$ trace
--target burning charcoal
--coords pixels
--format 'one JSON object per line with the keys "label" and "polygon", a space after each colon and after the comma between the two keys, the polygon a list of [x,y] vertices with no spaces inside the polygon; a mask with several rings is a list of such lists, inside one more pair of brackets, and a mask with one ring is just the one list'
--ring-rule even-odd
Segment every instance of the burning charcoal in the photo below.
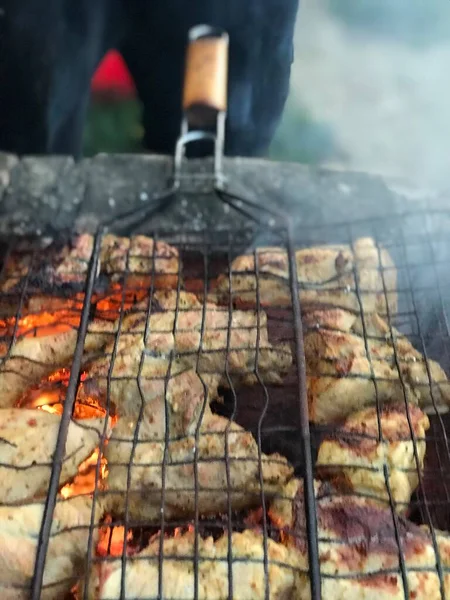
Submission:
{"label": "burning charcoal", "polygon": [[[300,301],[304,307],[309,304],[338,307],[358,311],[363,310],[368,313],[377,311],[385,314],[387,310],[383,282],[386,287],[390,313],[395,313],[397,309],[396,280],[396,272],[391,258],[385,249],[378,249],[372,238],[361,238],[355,242],[353,248],[349,246],[328,246],[303,249],[295,253]],[[232,262],[231,269],[231,290],[228,275],[223,275],[219,278],[217,289],[226,299],[231,292],[233,301],[239,306],[257,307],[258,299],[262,307],[269,306],[273,308],[291,306],[291,295],[288,258],[287,252],[281,248],[258,248],[256,266],[254,254],[239,257]],[[381,270],[385,271],[382,279]]]}
{"label": "burning charcoal", "polygon": [[[367,590],[373,590],[377,598],[384,600],[398,599],[403,600],[405,596],[399,556],[401,551],[405,562],[409,596],[421,600],[433,597],[440,598],[440,581],[436,566],[436,558],[430,533],[399,516],[394,520],[390,508],[382,508],[370,499],[349,494],[327,483],[315,482],[316,507],[318,524],[318,546],[322,587],[321,591],[324,598],[341,598],[350,595],[356,598],[367,596]],[[295,548],[307,560],[308,555],[306,531],[306,518],[303,488],[303,481],[293,480],[286,486],[282,498],[276,499],[269,510],[270,517],[282,531],[283,539],[287,548]],[[450,537],[436,531],[437,542],[444,573],[445,590],[450,590],[450,575],[447,571],[450,563]],[[303,583],[307,590],[308,581],[305,575]]]}
{"label": "burning charcoal", "polygon": [[[35,408],[58,414],[63,414],[65,400],[68,390],[68,386],[70,378],[70,371],[67,369],[60,369],[47,377],[35,386],[29,388],[19,401],[17,406],[23,408]],[[73,408],[72,417],[75,419],[82,419],[103,418],[108,411],[110,417],[115,420],[116,416],[112,407],[107,411],[103,403],[97,398],[91,397],[85,393],[78,398]],[[80,378],[80,384],[83,388],[83,383],[86,379],[86,373],[82,372]]]}
{"label": "burning charcoal", "polygon": [[[74,354],[78,333],[77,328],[79,323],[80,315],[63,315],[52,319],[49,325],[47,320],[25,318],[17,323],[18,332],[13,331],[8,341],[0,347],[0,351],[3,357],[3,361],[0,365],[0,388],[2,392],[0,399],[0,408],[13,407],[30,387],[34,386],[51,373],[70,365]],[[113,323],[96,321],[91,323],[85,341],[84,349],[86,353],[96,351],[109,340],[113,329]]]}
{"label": "burning charcoal", "polygon": [[[417,406],[409,405],[405,410],[405,403],[381,407],[379,411],[374,407],[353,413],[337,430],[334,435],[323,440],[319,450],[316,468],[321,477],[326,476],[335,481],[342,479],[355,493],[368,494],[379,500],[383,507],[388,506],[391,498],[399,510],[403,512],[407,509],[412,495],[419,482],[419,470],[423,471],[424,458],[426,449],[425,434],[430,425],[428,418]],[[387,476],[389,484],[390,495],[386,484],[384,466],[388,467]],[[419,464],[417,465],[414,450],[415,445]]]}

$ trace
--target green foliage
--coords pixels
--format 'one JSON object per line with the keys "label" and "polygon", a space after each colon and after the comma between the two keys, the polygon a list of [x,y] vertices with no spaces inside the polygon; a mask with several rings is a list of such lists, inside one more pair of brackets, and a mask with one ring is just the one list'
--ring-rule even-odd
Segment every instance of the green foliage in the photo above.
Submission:
{"label": "green foliage", "polygon": [[[92,156],[100,152],[121,153],[134,153],[143,151],[141,143],[143,131],[141,124],[141,108],[138,102],[133,100],[92,101],[89,111],[84,139],[84,156]],[[334,157],[336,153],[332,135],[327,125],[315,122],[306,111],[288,103],[284,117],[270,150],[270,159],[299,162],[314,164]]]}
{"label": "green foliage", "polygon": [[143,134],[141,123],[141,106],[136,100],[103,100],[101,101],[92,101],[89,108],[84,137],[84,156],[92,156],[100,152],[119,153],[133,153],[142,151],[141,141]]}

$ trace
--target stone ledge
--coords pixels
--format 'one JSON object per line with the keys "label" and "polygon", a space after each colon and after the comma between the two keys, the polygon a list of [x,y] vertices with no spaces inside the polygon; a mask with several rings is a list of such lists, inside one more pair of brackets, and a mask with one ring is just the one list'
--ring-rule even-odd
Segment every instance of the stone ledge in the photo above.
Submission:
{"label": "stone ledge", "polygon": [[[145,206],[155,194],[167,188],[172,171],[172,158],[149,155],[101,155],[75,163],[72,159],[65,157],[26,157],[21,159],[7,154],[0,154],[0,235],[29,235],[37,232],[71,230],[81,227],[91,229],[115,216]],[[449,209],[447,197],[442,194],[415,190],[374,175],[317,168],[291,163],[276,163],[268,160],[232,158],[224,160],[224,169],[232,190],[258,202],[261,207],[277,208],[285,213],[294,224],[313,227],[345,222],[351,223],[424,208]],[[243,221],[232,211],[227,211],[220,201],[197,194],[180,194],[180,199],[152,221],[154,226],[163,229],[199,229],[232,224]],[[189,161],[188,170],[192,172],[206,172],[211,169],[211,160]]]}

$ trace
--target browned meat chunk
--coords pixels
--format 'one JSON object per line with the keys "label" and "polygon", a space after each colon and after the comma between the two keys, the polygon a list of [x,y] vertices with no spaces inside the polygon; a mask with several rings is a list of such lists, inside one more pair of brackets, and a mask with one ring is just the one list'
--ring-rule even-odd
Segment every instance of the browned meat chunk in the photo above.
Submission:
{"label": "browned meat chunk", "polygon": [[[176,385],[175,380],[185,389],[181,376],[182,372],[195,369],[199,376],[198,384],[203,398],[203,383],[208,387],[210,397],[215,398],[218,384],[241,383],[256,383],[259,375],[262,381],[280,383],[283,374],[289,369],[292,359],[289,347],[284,344],[274,346],[269,343],[265,315],[258,316],[252,311],[233,311],[230,316],[229,310],[209,304],[203,306],[194,295],[183,292],[161,292],[154,295],[160,311],[148,314],[143,310],[133,311],[114,327],[120,326],[119,336],[107,344],[104,355],[88,367],[90,392],[104,395],[109,391],[111,401],[122,415],[136,412],[142,401],[147,402],[155,396],[163,396],[167,378],[169,386]],[[196,385],[187,393],[195,395]]]}
{"label": "browned meat chunk", "polygon": [[[196,489],[195,479],[197,474],[197,506],[200,514],[215,514],[228,511],[229,502],[234,510],[259,505],[261,501],[261,492],[270,497],[279,491],[292,474],[293,470],[284,458],[276,454],[268,456],[262,454],[260,466],[257,444],[252,435],[225,418],[212,414],[208,406],[197,412],[188,403],[180,406],[176,397],[167,400],[167,407],[161,402],[145,407],[141,422],[137,417],[120,419],[105,450],[109,470],[105,506],[114,513],[123,514],[127,502],[129,518],[159,522],[162,503],[166,520],[184,516],[193,517],[195,513]],[[167,444],[165,438],[165,408],[170,416],[167,434]],[[260,472],[263,480],[262,490],[260,483]]]}
{"label": "browned meat chunk", "polygon": [[100,259],[100,271],[111,277],[113,281],[123,280],[126,274],[127,287],[144,287],[149,289],[152,282],[155,289],[175,289],[178,283],[180,268],[179,254],[177,249],[163,241],[155,241],[151,238],[140,235],[129,238],[109,234],[103,238]]}
{"label": "browned meat chunk", "polygon": [[[361,238],[356,241],[353,247],[347,246],[330,246],[316,247],[299,250],[295,253],[299,294],[300,301],[304,307],[310,305],[333,306],[358,311],[386,313],[386,289],[391,314],[397,311],[396,271],[391,258],[386,250],[378,248],[372,238]],[[290,306],[292,301],[289,280],[289,264],[286,250],[279,248],[259,248],[257,252],[257,264],[253,254],[241,256],[234,260],[231,266],[231,293],[236,305],[257,306],[257,289],[262,307],[279,307]],[[218,291],[224,298],[228,298],[230,291],[229,275],[222,275],[218,281]],[[356,294],[360,291],[360,301]]]}
{"label": "browned meat chunk", "polygon": [[[226,419],[211,414],[209,400],[217,396],[217,387],[225,367],[226,342],[221,331],[214,328],[223,314],[212,307],[210,319],[206,317],[202,348],[210,338],[212,345],[218,339],[222,341],[221,349],[203,364],[216,366],[218,373],[196,373],[191,364],[197,363],[197,352],[184,354],[180,340],[191,349],[199,351],[200,343],[201,306],[193,296],[183,293],[177,298],[182,305],[180,312],[173,311],[175,296],[165,294],[159,298],[160,307],[166,310],[152,314],[145,329],[146,313],[131,313],[123,321],[120,336],[106,346],[106,356],[94,361],[88,370],[90,378],[83,384],[82,393],[108,395],[120,417],[118,424],[105,452],[109,467],[108,488],[120,494],[108,495],[116,511],[121,511],[126,500],[128,464],[134,451],[131,471],[130,513],[150,519],[158,518],[160,511],[163,457],[169,460],[165,473],[166,517],[193,512],[195,497],[193,483],[194,462],[197,451],[199,484],[203,490],[199,496],[200,510],[211,512],[227,509],[226,455],[230,456],[230,485],[238,489],[231,494],[232,505],[237,508],[257,502],[260,497],[257,444],[251,435]],[[291,474],[291,467],[280,456],[268,457],[262,456],[264,487],[268,493],[284,483]],[[232,350],[237,356],[230,359],[232,374],[240,367],[239,357],[250,350]],[[193,313],[183,322],[183,309]],[[243,362],[241,373],[247,374],[247,362]],[[133,452],[134,436],[140,441]],[[173,358],[174,348],[179,358]],[[175,318],[180,319],[174,329]],[[114,350],[114,364],[110,360]],[[166,433],[169,441],[166,446]]]}
{"label": "browned meat chunk", "polygon": [[305,329],[305,347],[309,411],[310,419],[315,422],[326,423],[344,418],[354,411],[376,403],[377,399],[380,403],[406,400],[424,407],[433,405],[446,407],[450,401],[450,385],[442,368],[435,361],[425,359],[412,345],[407,338],[392,328],[392,335],[386,322],[374,313],[365,317],[365,340],[361,317],[338,309],[312,311],[304,315]]}
{"label": "browned meat chunk", "polygon": [[[198,554],[201,560],[195,560],[194,535],[190,533],[164,540],[163,550],[165,558],[163,563],[162,576],[163,597],[181,600],[191,600],[195,597],[194,566],[198,569],[198,600],[220,600],[229,598],[229,585],[230,579],[228,557],[229,547],[228,536],[224,535],[215,542],[212,538],[198,539]],[[298,595],[299,579],[297,569],[298,557],[295,549],[288,549],[269,539],[267,543],[267,577],[270,594],[266,595],[266,573],[264,564],[265,556],[263,536],[246,529],[243,533],[232,533],[231,550],[233,591],[231,597],[249,600],[286,600],[303,597]],[[134,559],[127,561],[125,595],[121,596],[122,565],[120,560],[99,564],[93,573],[89,583],[88,598],[92,600],[115,600],[120,598],[138,600],[158,597],[159,569],[159,539],[156,539]]]}
{"label": "browned meat chunk", "polygon": [[[94,237],[89,234],[83,234],[73,238],[69,243],[62,246],[55,243],[45,248],[30,244],[20,251],[11,253],[6,262],[0,283],[0,291],[4,293],[18,292],[26,282],[28,290],[62,292],[62,286],[84,284],[94,246]],[[142,286],[148,288],[151,280],[156,288],[176,288],[178,281],[180,268],[178,251],[163,241],[155,241],[151,238],[139,235],[129,238],[107,234],[102,240],[99,265],[98,270],[115,281],[123,281],[126,276],[128,286]]]}
{"label": "browned meat chunk", "polygon": [[[375,406],[354,413],[344,421],[334,435],[322,441],[318,452],[317,465],[321,476],[326,475],[335,480],[344,480],[347,487],[358,493],[370,495],[379,500],[384,507],[389,506],[390,498],[383,468],[387,466],[387,475],[391,497],[400,511],[405,511],[419,482],[418,472],[423,470],[426,447],[425,435],[430,426],[428,418],[417,406],[400,403],[381,407],[378,414]],[[416,448],[418,465],[414,451],[414,444]]]}
{"label": "browned meat chunk", "polygon": [[[418,600],[440,599],[440,582],[436,564],[436,558],[430,534],[402,517],[397,517],[397,533],[391,511],[383,508],[364,498],[338,494],[338,490],[326,483],[316,482],[316,489],[320,566],[322,589],[322,597],[327,599],[350,600],[363,598],[373,600],[404,600],[405,594],[399,558],[400,551],[396,536],[398,532],[406,567],[409,597]],[[303,483],[293,479],[285,488],[284,497],[276,500],[271,506],[270,515],[273,522],[284,530],[284,540],[287,548],[296,548],[302,556],[303,566],[307,567],[308,561]],[[450,575],[447,569],[450,564],[450,538],[437,532],[437,542],[444,573],[444,584],[446,595],[450,592]],[[308,600],[310,596],[305,574],[303,591],[297,598]]]}

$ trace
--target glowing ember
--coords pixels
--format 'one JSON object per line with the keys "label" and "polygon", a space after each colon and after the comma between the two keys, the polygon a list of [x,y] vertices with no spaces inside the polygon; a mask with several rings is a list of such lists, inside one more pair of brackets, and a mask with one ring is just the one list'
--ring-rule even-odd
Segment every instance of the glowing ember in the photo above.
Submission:
{"label": "glowing ember", "polygon": [[[61,310],[53,313],[45,312],[40,312],[36,314],[30,314],[18,320],[16,333],[16,337],[39,337],[63,333],[79,326],[80,318],[81,314],[80,311]],[[3,336],[13,336],[16,321],[16,317],[0,321],[0,329]]]}
{"label": "glowing ember", "polygon": [[[101,557],[110,556],[122,556],[124,546],[125,526],[111,526],[112,519],[109,515],[105,521],[105,526],[99,531],[99,539],[96,551],[97,555]],[[133,531],[128,529],[126,539],[126,554],[130,556],[141,550],[153,540],[159,537],[160,531],[155,528],[153,535],[148,536],[144,535],[140,541],[133,537]],[[194,531],[194,524],[189,524],[185,526],[174,528],[170,528],[165,534],[164,538],[177,538]]]}
{"label": "glowing ember", "polygon": [[[63,333],[79,327],[84,298],[84,294],[75,294],[73,299],[65,298],[38,296],[32,297],[27,302],[27,306],[23,308],[24,315],[18,319],[14,316],[0,320],[0,337],[10,337],[15,333],[15,337],[39,337]],[[123,310],[128,310],[148,296],[149,292],[148,285],[138,286],[135,281],[134,285],[130,284],[123,285],[113,284],[106,294],[97,294],[92,297],[91,303],[95,308],[94,318],[111,321],[115,321]]]}
{"label": "glowing ember", "polygon": [[[49,412],[59,414],[63,414],[63,408],[70,376],[70,371],[66,368],[55,372],[48,377],[37,386],[29,388],[23,398],[19,401],[18,406],[24,408],[35,408]],[[74,419],[86,419],[97,418],[105,416],[107,411],[102,405],[99,399],[95,397],[82,394],[82,401],[77,400],[74,407],[73,416]],[[86,374],[82,372],[81,381],[86,378]],[[114,425],[116,421],[116,417],[112,417]]]}
{"label": "glowing ember", "polygon": [[[59,415],[63,413],[64,405],[70,373],[69,369],[61,369],[51,375],[37,387],[29,389],[18,405],[24,408],[34,408]],[[78,473],[71,483],[67,484],[59,491],[64,498],[72,497],[77,495],[93,493],[96,487],[96,475],[98,463],[100,459],[99,480],[97,484],[97,489],[101,489],[107,476],[107,461],[97,448],[79,467]],[[73,419],[88,419],[105,417],[107,413],[100,403],[98,399],[83,396],[83,403],[77,400],[74,406]],[[117,417],[110,417],[110,423],[113,424],[117,421]],[[81,380],[85,379],[86,375],[82,373]]]}
{"label": "glowing ember", "polygon": [[95,487],[95,480],[98,461],[100,461],[99,483],[98,487],[102,487],[103,482],[107,476],[108,471],[107,466],[107,461],[105,457],[100,455],[99,449],[96,449],[93,454],[80,465],[78,473],[72,483],[65,485],[60,491],[61,495],[66,499],[77,495],[94,493]]}
{"label": "glowing ember", "polygon": [[[101,529],[99,533],[99,540],[97,546],[97,556],[121,556],[123,552],[125,531],[125,528],[121,526],[112,527],[107,524],[113,522],[109,516],[105,523],[107,526]],[[132,540],[132,531],[128,530],[126,539],[127,545],[127,554],[133,554],[133,549],[129,544]]]}
{"label": "glowing ember", "polygon": [[41,394],[37,400],[34,407],[29,408],[36,408],[49,413],[58,414],[62,415],[63,409],[62,405],[58,403],[58,396],[55,394]]}
{"label": "glowing ember", "polygon": [[262,506],[259,508],[254,510],[250,510],[247,515],[244,519],[244,523],[246,527],[255,530],[262,532],[263,512]]}
{"label": "glowing ember", "polygon": [[95,300],[96,310],[96,317],[101,319],[110,320],[115,320],[119,317],[121,310],[128,310],[148,296],[149,290],[145,287],[130,286],[130,285],[123,287],[118,284],[112,285],[113,293],[103,297],[99,297]]}
{"label": "glowing ember", "polygon": [[[70,372],[64,369],[51,375],[45,383],[46,389],[29,390],[25,397],[21,400],[20,407],[33,408],[56,414],[63,414],[65,395]],[[81,494],[89,494],[94,492],[95,488],[97,465],[100,459],[99,481],[96,488],[101,488],[108,472],[106,458],[96,449],[91,456],[80,465],[78,473],[72,482],[64,486],[60,492],[63,497],[67,498]],[[73,419],[92,419],[106,416],[106,411],[95,398],[88,398],[81,402],[76,402],[74,406]],[[111,425],[117,421],[117,417],[110,417]]]}
{"label": "glowing ember", "polygon": [[188,533],[190,533],[194,532],[195,528],[193,524],[189,524],[189,525],[181,527],[178,527],[174,529],[172,534],[166,534],[165,538],[166,537],[172,537],[177,538],[182,536]]}

